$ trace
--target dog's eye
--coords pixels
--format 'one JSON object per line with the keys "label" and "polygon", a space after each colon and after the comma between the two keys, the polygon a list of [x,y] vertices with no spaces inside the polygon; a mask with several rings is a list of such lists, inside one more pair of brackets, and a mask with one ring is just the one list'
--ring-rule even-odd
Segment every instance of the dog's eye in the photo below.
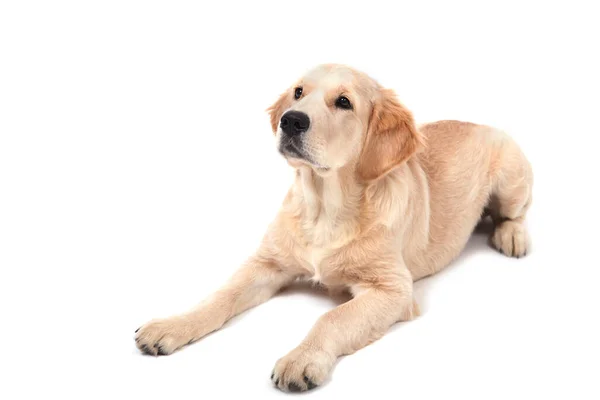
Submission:
{"label": "dog's eye", "polygon": [[302,95],[303,91],[302,87],[297,87],[294,93],[295,99],[299,99]]}
{"label": "dog's eye", "polygon": [[352,109],[352,105],[348,99],[348,98],[344,96],[340,96],[336,101],[335,103],[336,107],[343,109]]}

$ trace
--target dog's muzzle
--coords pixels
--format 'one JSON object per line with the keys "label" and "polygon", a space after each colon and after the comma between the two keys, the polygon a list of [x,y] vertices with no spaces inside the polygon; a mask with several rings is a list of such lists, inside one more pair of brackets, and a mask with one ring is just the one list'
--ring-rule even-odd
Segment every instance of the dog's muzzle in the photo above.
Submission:
{"label": "dog's muzzle", "polygon": [[309,159],[303,149],[303,134],[310,128],[310,120],[307,114],[297,111],[288,111],[281,117],[280,126],[282,133],[280,144],[280,151],[282,154],[304,159]]}

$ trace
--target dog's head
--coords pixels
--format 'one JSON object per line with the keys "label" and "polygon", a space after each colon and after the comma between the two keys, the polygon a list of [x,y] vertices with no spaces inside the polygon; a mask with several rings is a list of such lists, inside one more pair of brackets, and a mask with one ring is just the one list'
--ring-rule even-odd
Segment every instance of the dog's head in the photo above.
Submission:
{"label": "dog's head", "polygon": [[396,98],[392,90],[382,88],[375,80],[362,73],[346,66],[329,64],[316,67],[283,93],[269,109],[273,131],[276,135],[278,149],[293,167],[307,165],[320,175],[325,175],[350,164],[354,168],[359,179],[369,181],[379,178],[409,158],[423,143],[423,139],[416,128],[412,115]]}

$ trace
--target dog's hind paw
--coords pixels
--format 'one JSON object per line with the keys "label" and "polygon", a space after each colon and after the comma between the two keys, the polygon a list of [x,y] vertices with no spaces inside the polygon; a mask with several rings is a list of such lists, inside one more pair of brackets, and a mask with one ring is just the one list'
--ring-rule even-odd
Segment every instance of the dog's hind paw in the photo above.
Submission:
{"label": "dog's hind paw", "polygon": [[494,232],[491,237],[491,244],[502,253],[508,256],[519,258],[524,256],[527,254],[529,247],[529,238],[526,229],[521,221],[505,220],[495,228]]}

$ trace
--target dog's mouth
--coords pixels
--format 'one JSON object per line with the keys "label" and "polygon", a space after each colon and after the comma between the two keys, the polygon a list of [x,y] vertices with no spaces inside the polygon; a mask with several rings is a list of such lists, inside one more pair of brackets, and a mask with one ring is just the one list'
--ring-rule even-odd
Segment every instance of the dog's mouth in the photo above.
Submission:
{"label": "dog's mouth", "polygon": [[302,149],[301,146],[299,146],[295,144],[291,141],[287,142],[289,143],[283,144],[282,145],[282,151],[285,156],[289,155],[294,157],[297,158],[303,159],[308,161],[309,158]]}
{"label": "dog's mouth", "polygon": [[279,148],[280,153],[287,159],[290,164],[309,164],[310,166],[320,170],[325,171],[329,169],[328,167],[325,167],[314,161],[310,155],[303,149],[301,144],[297,143],[292,139],[281,141]]}

